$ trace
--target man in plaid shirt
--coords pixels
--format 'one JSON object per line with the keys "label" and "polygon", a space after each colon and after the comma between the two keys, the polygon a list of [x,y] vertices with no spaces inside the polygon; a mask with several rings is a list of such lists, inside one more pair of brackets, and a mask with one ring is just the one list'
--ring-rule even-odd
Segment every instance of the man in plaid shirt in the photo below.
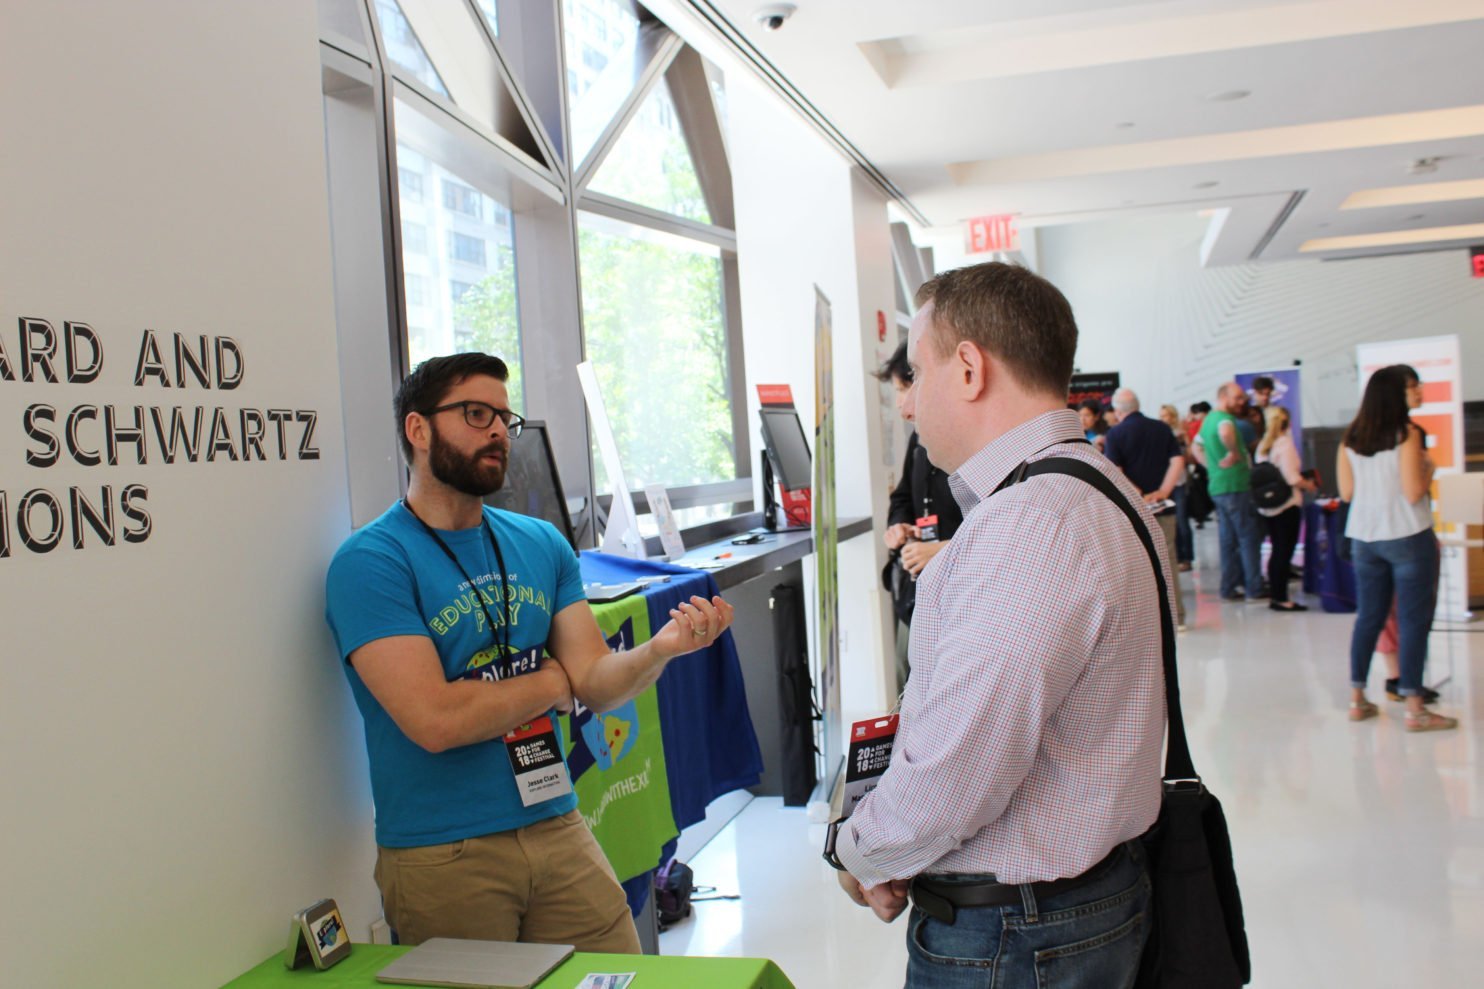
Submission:
{"label": "man in plaid shirt", "polygon": [[[950,477],[965,520],[952,542],[920,574],[910,646],[911,669],[890,767],[837,833],[836,852],[846,893],[890,923],[910,904],[908,988],[968,986],[1130,986],[1148,932],[1150,885],[1139,837],[1154,821],[1159,808],[1164,709],[1158,591],[1146,551],[1122,509],[1085,481],[1063,474],[1045,474],[999,489],[1022,463],[1053,456],[1081,459],[1111,478],[1163,552],[1158,526],[1139,494],[1113,465],[1084,442],[1078,417],[1065,404],[1078,336],[1070,305],[1053,285],[1022,267],[989,263],[942,273],[922,287],[908,344],[915,381],[909,401],[928,457]],[[1170,582],[1170,563],[1161,557],[1162,578]]]}

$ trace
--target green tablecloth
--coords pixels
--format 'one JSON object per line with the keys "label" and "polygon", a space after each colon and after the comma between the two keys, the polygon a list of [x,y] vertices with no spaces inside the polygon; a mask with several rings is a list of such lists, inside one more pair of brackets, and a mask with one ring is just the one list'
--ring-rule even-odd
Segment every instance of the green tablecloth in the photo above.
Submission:
{"label": "green tablecloth", "polygon": [[[773,962],[761,959],[648,956],[577,953],[539,984],[540,989],[575,989],[589,972],[637,972],[633,989],[793,989],[792,983]],[[323,973],[310,967],[289,971],[283,965],[281,955],[276,955],[226,985],[225,989],[382,989],[374,975],[410,947],[356,944],[349,958]]]}
{"label": "green tablecloth", "polygon": [[[656,687],[652,686],[631,701],[601,715],[561,716],[569,767],[583,817],[622,882],[647,873],[659,866],[663,846],[678,835],[672,808]],[[638,594],[593,607],[594,616],[611,649],[631,649],[651,637],[648,602]]]}

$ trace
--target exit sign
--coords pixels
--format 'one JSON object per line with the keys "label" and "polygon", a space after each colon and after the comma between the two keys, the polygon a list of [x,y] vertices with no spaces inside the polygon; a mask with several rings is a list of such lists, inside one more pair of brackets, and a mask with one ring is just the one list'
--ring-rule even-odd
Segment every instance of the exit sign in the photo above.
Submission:
{"label": "exit sign", "polygon": [[1470,257],[1472,278],[1484,278],[1484,246],[1475,246],[1470,249]]}
{"label": "exit sign", "polygon": [[966,233],[966,247],[968,253],[1011,252],[1019,250],[1019,235],[1013,214],[1002,214],[977,217],[968,221]]}

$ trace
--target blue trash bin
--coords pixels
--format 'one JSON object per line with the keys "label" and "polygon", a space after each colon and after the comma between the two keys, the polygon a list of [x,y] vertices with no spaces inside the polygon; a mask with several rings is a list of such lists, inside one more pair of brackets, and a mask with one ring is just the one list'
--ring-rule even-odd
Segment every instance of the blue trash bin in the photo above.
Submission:
{"label": "blue trash bin", "polygon": [[1343,514],[1333,508],[1327,509],[1318,502],[1311,502],[1304,507],[1305,535],[1305,559],[1304,588],[1307,593],[1318,596],[1323,611],[1331,613],[1354,613],[1356,609],[1356,584],[1353,566],[1340,555],[1343,538]]}

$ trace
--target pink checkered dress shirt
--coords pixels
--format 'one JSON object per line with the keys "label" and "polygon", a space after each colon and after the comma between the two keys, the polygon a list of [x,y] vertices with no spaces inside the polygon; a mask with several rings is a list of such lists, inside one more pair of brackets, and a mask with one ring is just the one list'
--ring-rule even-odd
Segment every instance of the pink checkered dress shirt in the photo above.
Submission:
{"label": "pink checkered dress shirt", "polygon": [[[1156,547],[1164,545],[1153,517],[1120,471],[1085,443],[1077,414],[1059,410],[1028,421],[985,447],[961,466],[950,482],[964,511],[963,526],[920,575],[910,643],[911,671],[891,762],[877,789],[864,799],[838,836],[837,855],[866,887],[924,873],[988,873],[1009,884],[1077,876],[1154,823],[1160,804],[1164,707],[1159,604],[1147,554],[1122,510],[1085,482],[1066,475],[1041,475],[989,496],[1021,462],[1055,456],[1080,458],[1106,474],[1138,509]],[[1169,560],[1161,556],[1165,581],[1171,578]]]}

